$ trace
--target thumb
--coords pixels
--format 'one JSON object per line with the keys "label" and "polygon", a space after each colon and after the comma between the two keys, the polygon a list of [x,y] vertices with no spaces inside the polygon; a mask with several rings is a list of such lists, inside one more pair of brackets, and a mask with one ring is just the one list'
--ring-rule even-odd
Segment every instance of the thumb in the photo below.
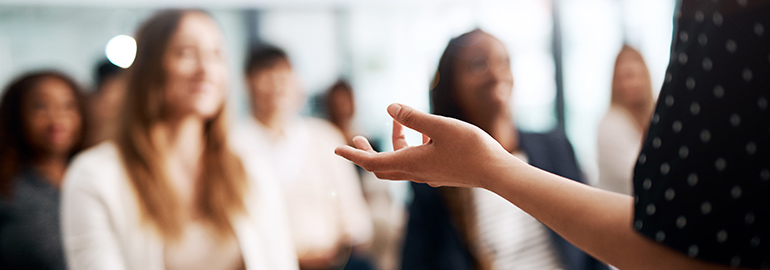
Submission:
{"label": "thumb", "polygon": [[408,106],[396,103],[394,103],[387,107],[388,112],[394,120],[403,125],[419,132],[429,137],[434,138],[447,131],[448,126],[447,119],[444,117],[425,113]]}

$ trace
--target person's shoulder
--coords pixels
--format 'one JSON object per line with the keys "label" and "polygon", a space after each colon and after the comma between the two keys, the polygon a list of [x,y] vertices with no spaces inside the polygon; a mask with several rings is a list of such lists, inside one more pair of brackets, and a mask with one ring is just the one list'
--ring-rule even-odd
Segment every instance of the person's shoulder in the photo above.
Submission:
{"label": "person's shoulder", "polygon": [[278,177],[273,168],[268,164],[272,164],[266,157],[259,155],[251,155],[241,152],[232,152],[240,161],[243,166],[246,178],[250,189],[259,190],[261,186],[267,185],[269,186],[278,181]]}
{"label": "person's shoulder", "polygon": [[94,185],[98,186],[109,182],[116,181],[120,178],[122,167],[122,161],[118,149],[114,142],[108,141],[99,144],[85,150],[75,156],[67,170],[65,185]]}
{"label": "person's shoulder", "polygon": [[247,203],[254,205],[260,205],[260,202],[266,202],[271,205],[282,200],[277,198],[282,198],[280,193],[281,193],[280,179],[272,167],[267,165],[269,163],[263,159],[257,156],[250,156],[245,158],[241,158],[244,168],[248,188]]}
{"label": "person's shoulder", "polygon": [[341,135],[339,129],[330,122],[324,119],[313,117],[304,117],[303,120],[307,127],[313,132],[321,132],[332,133],[336,134]]}
{"label": "person's shoulder", "polygon": [[84,150],[76,155],[73,160],[71,166],[75,167],[76,166],[86,164],[90,167],[96,167],[96,166],[109,164],[120,159],[119,152],[117,146],[114,142],[110,141],[106,141],[96,145]]}
{"label": "person's shoulder", "polygon": [[258,132],[259,125],[253,117],[249,116],[250,117],[244,117],[240,119],[234,121],[230,127],[229,134],[228,134],[231,140],[237,140],[241,139],[254,137]]}
{"label": "person's shoulder", "polygon": [[599,123],[599,129],[607,129],[612,130],[617,128],[622,125],[627,125],[632,121],[634,121],[630,114],[628,110],[616,105],[611,105],[607,110],[603,116]]}
{"label": "person's shoulder", "polygon": [[344,136],[341,130],[328,121],[323,119],[312,117],[306,117],[302,119],[308,131],[317,139],[324,139],[332,142],[336,145],[344,144],[345,140]]}

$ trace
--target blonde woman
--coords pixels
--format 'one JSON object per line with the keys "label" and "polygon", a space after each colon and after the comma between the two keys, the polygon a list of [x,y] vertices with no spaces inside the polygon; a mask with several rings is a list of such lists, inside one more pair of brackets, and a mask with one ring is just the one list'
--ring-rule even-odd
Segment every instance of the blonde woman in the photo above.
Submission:
{"label": "blonde woman", "polygon": [[147,20],[137,32],[137,57],[128,73],[128,84],[122,125],[116,141],[103,143],[78,156],[67,173],[63,192],[62,221],[65,251],[69,267],[74,269],[297,269],[296,256],[293,252],[280,197],[262,170],[253,164],[245,164],[231,152],[227,139],[224,104],[228,74],[224,58],[223,37],[215,21],[202,11],[168,10],[159,13]]}

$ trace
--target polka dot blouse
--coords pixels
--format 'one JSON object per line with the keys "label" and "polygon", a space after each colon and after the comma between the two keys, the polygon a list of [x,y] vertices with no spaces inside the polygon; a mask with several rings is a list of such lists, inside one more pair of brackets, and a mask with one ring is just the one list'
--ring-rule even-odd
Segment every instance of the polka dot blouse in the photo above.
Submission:
{"label": "polka dot blouse", "polygon": [[770,0],[681,0],[676,13],[671,59],[655,112],[634,173],[635,212],[634,226],[641,234],[694,258],[730,266],[770,269]]}

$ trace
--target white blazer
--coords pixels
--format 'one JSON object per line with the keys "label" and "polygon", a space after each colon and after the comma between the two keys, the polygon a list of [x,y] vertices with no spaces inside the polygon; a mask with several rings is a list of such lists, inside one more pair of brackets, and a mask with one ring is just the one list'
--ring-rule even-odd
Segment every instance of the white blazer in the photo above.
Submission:
{"label": "white blazer", "polygon": [[[69,269],[156,270],[165,269],[164,245],[156,230],[147,222],[143,222],[139,212],[137,198],[129,180],[117,148],[113,143],[106,142],[86,151],[76,157],[66,173],[62,191],[62,225],[65,253]],[[247,269],[298,269],[297,259],[288,230],[287,220],[280,191],[267,170],[257,168],[257,162],[244,162],[249,180],[249,190],[246,197],[246,215],[232,221],[236,237]]]}

